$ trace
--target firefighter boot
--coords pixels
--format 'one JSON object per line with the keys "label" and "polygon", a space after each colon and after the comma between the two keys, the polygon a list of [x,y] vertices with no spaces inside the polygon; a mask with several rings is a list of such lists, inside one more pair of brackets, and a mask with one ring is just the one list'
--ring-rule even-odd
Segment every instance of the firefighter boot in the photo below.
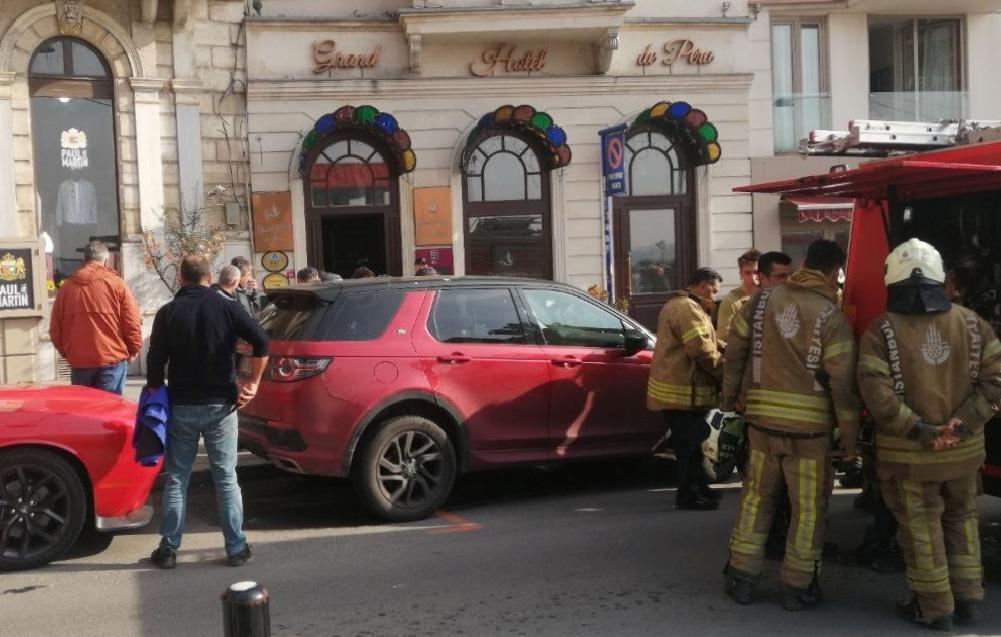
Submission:
{"label": "firefighter boot", "polygon": [[948,615],[938,618],[932,619],[925,616],[921,609],[917,599],[913,598],[896,603],[896,608],[897,614],[904,619],[927,627],[935,631],[950,632],[954,629],[953,615]]}
{"label": "firefighter boot", "polygon": [[955,618],[956,622],[963,625],[970,626],[978,624],[982,617],[982,600],[955,600]]}
{"label": "firefighter boot", "polygon": [[822,592],[818,582],[815,578],[808,587],[803,589],[783,586],[783,591],[782,606],[785,611],[797,611],[811,608],[820,604],[823,600]]}
{"label": "firefighter boot", "polygon": [[728,564],[724,571],[726,579],[725,593],[730,596],[739,604],[744,605],[750,605],[753,601],[754,593],[760,576],[756,577],[750,575],[746,573],[732,568]]}

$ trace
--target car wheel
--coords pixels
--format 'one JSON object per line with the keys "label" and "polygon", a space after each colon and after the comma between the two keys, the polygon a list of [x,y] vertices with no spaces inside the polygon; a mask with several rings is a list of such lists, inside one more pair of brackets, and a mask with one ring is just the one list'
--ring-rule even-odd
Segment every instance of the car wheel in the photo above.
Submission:
{"label": "car wheel", "polygon": [[402,416],[390,420],[383,424],[362,450],[354,471],[354,484],[363,502],[378,516],[393,522],[416,520],[426,518],[442,505],[452,490],[456,475],[457,466],[454,449],[444,430],[429,419],[417,416]]}
{"label": "car wheel", "polygon": [[44,565],[60,557],[72,546],[79,536],[87,516],[87,498],[83,484],[79,476],[69,463],[54,453],[44,450],[27,449],[0,452],[0,571],[27,569]]}

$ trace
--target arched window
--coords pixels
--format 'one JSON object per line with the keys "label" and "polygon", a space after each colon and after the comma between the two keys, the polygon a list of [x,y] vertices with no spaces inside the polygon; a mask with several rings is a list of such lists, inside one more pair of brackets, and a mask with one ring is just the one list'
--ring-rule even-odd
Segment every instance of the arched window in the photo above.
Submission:
{"label": "arched window", "polygon": [[518,134],[512,131],[500,131],[481,139],[468,154],[463,165],[464,181],[464,226],[466,250],[466,273],[473,275],[494,275],[519,276],[548,279],[552,277],[551,220],[548,170],[543,167],[536,149]]}
{"label": "arched window", "polygon": [[317,154],[310,172],[310,188],[313,207],[361,206],[388,205],[390,201],[389,184],[389,169],[383,157],[373,146],[361,140],[349,138],[332,143]]}
{"label": "arched window", "polygon": [[60,37],[45,41],[33,52],[28,69],[36,199],[42,231],[48,234],[53,244],[52,260],[48,265],[49,286],[54,289],[81,264],[83,247],[91,240],[103,240],[112,251],[112,267],[119,267],[120,225],[113,81],[109,66],[100,53],[88,43],[72,37]]}
{"label": "arched window", "polygon": [[688,187],[688,172],[680,157],[676,146],[664,133],[654,130],[642,130],[629,137],[626,141],[626,162],[628,173],[628,193],[632,196],[686,194]]}
{"label": "arched window", "polygon": [[361,131],[345,131],[330,137],[308,157],[309,165],[306,179],[308,260],[310,265],[349,278],[360,267],[366,267],[378,274],[402,275],[396,167],[388,161],[380,139]]}

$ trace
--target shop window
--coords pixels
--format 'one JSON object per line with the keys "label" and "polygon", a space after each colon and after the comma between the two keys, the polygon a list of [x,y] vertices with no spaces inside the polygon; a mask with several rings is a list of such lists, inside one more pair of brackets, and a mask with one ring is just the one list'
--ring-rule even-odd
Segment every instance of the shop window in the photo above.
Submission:
{"label": "shop window", "polygon": [[966,115],[966,94],[962,88],[961,21],[957,18],[889,18],[879,17],[870,19],[869,28],[870,118],[913,121],[936,121],[940,119],[963,119]]}
{"label": "shop window", "polygon": [[103,240],[112,251],[112,267],[119,269],[120,229],[113,83],[107,63],[95,49],[85,42],[72,38],[57,38],[45,42],[33,53],[29,66],[30,108],[36,200],[42,230],[51,240],[53,249],[47,262],[50,290],[54,290],[82,264],[84,246],[91,240]]}
{"label": "shop window", "polygon": [[495,275],[552,278],[551,238],[551,218],[548,188],[548,171],[543,168],[537,150],[515,132],[498,132],[481,139],[467,154],[463,168],[466,253],[466,273],[473,275]]}
{"label": "shop window", "polygon": [[390,171],[382,155],[371,145],[358,139],[349,138],[333,142],[317,154],[310,171],[310,189],[313,207],[320,208],[343,206],[381,206],[390,204]]}
{"label": "shop window", "polygon": [[819,19],[791,18],[773,21],[771,25],[774,141],[776,152],[791,152],[796,150],[800,139],[807,137],[810,130],[830,128],[830,97],[827,86],[824,23]]}

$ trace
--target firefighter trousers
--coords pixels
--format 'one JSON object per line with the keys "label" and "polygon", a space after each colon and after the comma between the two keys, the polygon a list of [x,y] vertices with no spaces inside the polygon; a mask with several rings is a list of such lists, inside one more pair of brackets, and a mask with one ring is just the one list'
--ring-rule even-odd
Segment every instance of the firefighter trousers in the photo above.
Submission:
{"label": "firefighter trousers", "polygon": [[751,426],[748,430],[749,450],[738,517],[731,536],[729,570],[756,580],[762,572],[767,538],[775,513],[787,489],[791,507],[791,518],[780,575],[781,582],[786,586],[798,589],[806,589],[819,573],[823,550],[828,504],[833,485],[833,468],[828,454],[831,448],[830,438],[826,436],[815,438],[790,438],[764,433]]}
{"label": "firefighter trousers", "polygon": [[906,562],[908,583],[925,618],[933,620],[952,614],[955,608],[955,600],[973,601],[984,599],[984,594],[976,497],[979,476],[974,472],[968,476],[944,482],[920,482],[891,477],[882,481],[881,486],[886,503],[898,522],[898,540]]}

